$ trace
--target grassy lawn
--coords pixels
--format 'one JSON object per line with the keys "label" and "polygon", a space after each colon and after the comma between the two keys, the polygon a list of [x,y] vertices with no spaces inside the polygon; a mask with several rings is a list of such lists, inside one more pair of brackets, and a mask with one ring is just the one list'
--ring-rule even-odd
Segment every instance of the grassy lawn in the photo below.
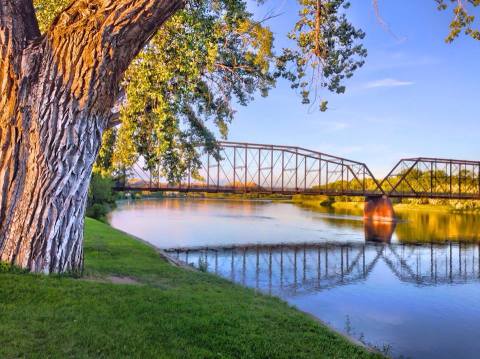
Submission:
{"label": "grassy lawn", "polygon": [[[86,357],[137,358],[363,358],[378,357],[354,345],[278,299],[257,294],[209,274],[191,271],[172,266],[148,246],[97,221],[87,219],[85,233],[85,278],[51,277],[9,273],[0,273],[0,358],[82,358]],[[112,276],[128,277],[137,284],[115,284],[107,281]]]}

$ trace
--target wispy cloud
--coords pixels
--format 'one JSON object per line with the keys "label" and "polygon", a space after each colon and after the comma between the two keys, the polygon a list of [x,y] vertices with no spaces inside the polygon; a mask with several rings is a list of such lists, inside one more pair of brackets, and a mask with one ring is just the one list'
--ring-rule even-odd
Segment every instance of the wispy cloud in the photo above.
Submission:
{"label": "wispy cloud", "polygon": [[349,126],[348,124],[344,122],[333,121],[323,122],[324,129],[330,132],[332,132],[341,131],[348,128]]}
{"label": "wispy cloud", "polygon": [[379,88],[388,88],[395,87],[410,86],[414,84],[414,82],[409,81],[405,81],[389,78],[373,81],[366,83],[364,87],[368,89]]}
{"label": "wispy cloud", "polygon": [[413,67],[434,66],[442,63],[442,59],[440,58],[429,55],[419,55],[411,54],[400,51],[396,52],[386,51],[372,51],[369,55],[369,59],[365,66],[365,70],[372,71],[378,71]]}

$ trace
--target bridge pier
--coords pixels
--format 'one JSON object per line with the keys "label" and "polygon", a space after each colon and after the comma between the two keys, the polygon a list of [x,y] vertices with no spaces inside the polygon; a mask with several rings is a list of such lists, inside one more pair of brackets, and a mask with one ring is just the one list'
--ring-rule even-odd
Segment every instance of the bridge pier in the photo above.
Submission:
{"label": "bridge pier", "polygon": [[390,242],[396,225],[396,220],[394,210],[391,201],[388,197],[383,195],[384,196],[369,196],[365,198],[364,213],[364,224],[365,240],[370,241],[388,243]]}
{"label": "bridge pier", "polygon": [[396,220],[394,211],[393,206],[391,201],[388,196],[382,195],[384,196],[367,196],[365,200],[364,209],[364,219],[369,221],[390,222],[395,222]]}

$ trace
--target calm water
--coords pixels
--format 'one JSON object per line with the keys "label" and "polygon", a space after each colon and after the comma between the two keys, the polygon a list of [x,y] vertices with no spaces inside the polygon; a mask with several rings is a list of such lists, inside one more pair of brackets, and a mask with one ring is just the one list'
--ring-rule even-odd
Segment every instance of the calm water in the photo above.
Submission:
{"label": "calm water", "polygon": [[109,219],[113,226],[142,238],[159,247],[170,251],[171,255],[236,282],[281,297],[302,310],[313,314],[342,332],[371,345],[388,348],[390,355],[397,357],[426,358],[480,358],[480,352],[480,241],[480,216],[434,213],[426,214],[417,212],[400,215],[401,220],[394,229],[391,225],[364,225],[360,212],[311,210],[289,204],[243,201],[165,199],[122,202]]}

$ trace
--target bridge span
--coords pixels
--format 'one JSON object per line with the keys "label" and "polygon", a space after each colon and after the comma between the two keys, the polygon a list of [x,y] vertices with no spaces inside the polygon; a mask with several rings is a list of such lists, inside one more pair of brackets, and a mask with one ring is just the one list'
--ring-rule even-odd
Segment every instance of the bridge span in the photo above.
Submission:
{"label": "bridge span", "polygon": [[125,182],[117,184],[115,189],[119,191],[154,191],[187,192],[279,194],[291,195],[296,194],[342,196],[405,198],[472,199],[480,199],[480,161],[473,161],[422,157],[401,159],[384,179],[378,181],[365,163],[306,149],[299,147],[233,142],[218,142],[219,154],[215,157],[200,147],[200,168],[190,171],[177,183],[169,183],[160,175],[159,166],[151,171],[146,170],[139,159],[128,175]]}
{"label": "bridge span", "polygon": [[139,160],[133,167],[124,183],[118,184],[115,189],[121,191],[160,191],[183,192],[279,194],[288,195],[299,194],[337,196],[361,196],[366,198],[364,218],[379,221],[395,221],[395,216],[390,198],[421,198],[475,200],[480,200],[480,161],[460,160],[424,157],[401,159],[382,181],[377,180],[365,163],[306,149],[301,147],[269,145],[233,142],[218,142],[218,154],[214,156],[203,148],[198,149],[201,155],[199,167],[191,170],[177,183],[169,183],[161,177],[160,165],[149,171],[144,168]]}

